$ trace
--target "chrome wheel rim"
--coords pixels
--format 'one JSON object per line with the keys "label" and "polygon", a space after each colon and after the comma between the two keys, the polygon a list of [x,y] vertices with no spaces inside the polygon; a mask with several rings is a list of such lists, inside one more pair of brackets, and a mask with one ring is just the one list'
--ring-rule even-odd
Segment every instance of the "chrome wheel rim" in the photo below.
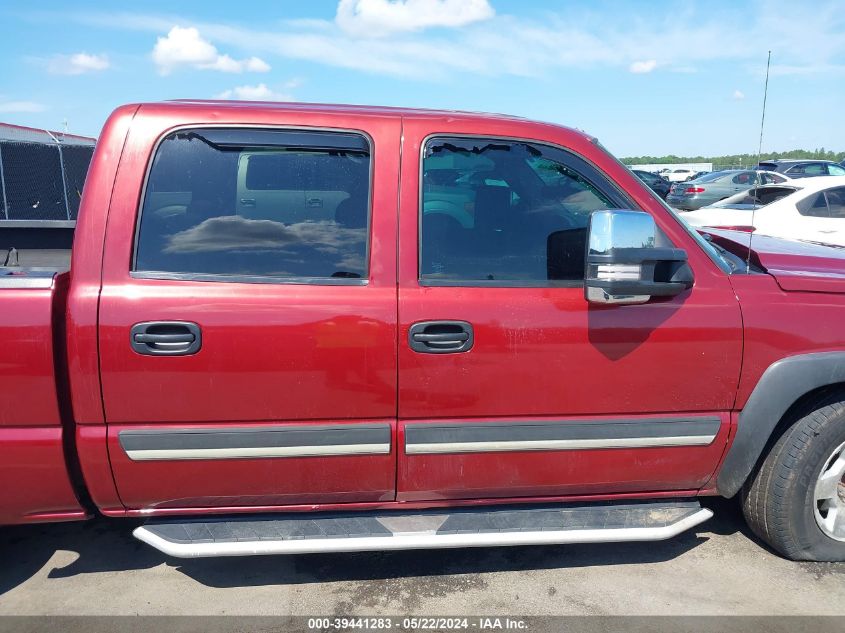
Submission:
{"label": "chrome wheel rim", "polygon": [[814,496],[814,513],[817,524],[825,535],[835,540],[845,542],[845,442],[837,447],[824,463],[815,485]]}

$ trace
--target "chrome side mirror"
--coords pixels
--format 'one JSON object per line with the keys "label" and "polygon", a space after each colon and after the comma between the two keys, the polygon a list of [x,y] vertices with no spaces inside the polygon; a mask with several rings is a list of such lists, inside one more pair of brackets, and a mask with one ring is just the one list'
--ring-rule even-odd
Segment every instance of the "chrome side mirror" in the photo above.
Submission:
{"label": "chrome side mirror", "polygon": [[687,256],[685,250],[657,246],[658,231],[653,219],[649,214],[640,211],[620,210],[601,210],[592,213],[588,233],[586,260],[585,297],[588,302],[607,304],[629,304],[644,303],[656,296],[675,296],[693,286],[693,274],[687,263]]}

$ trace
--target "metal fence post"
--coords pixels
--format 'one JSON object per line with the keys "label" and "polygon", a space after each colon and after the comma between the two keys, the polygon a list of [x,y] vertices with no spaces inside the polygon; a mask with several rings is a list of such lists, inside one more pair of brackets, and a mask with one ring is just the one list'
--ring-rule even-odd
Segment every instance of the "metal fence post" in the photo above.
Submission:
{"label": "metal fence post", "polygon": [[63,194],[66,212],[66,216],[67,220],[70,220],[70,210],[67,193],[67,184],[61,143],[50,131],[45,129],[44,131],[53,139],[57,146],[59,157],[62,180]]}
{"label": "metal fence post", "polygon": [[5,180],[4,170],[2,156],[2,143],[0,143],[0,190],[2,190],[2,197],[3,207],[5,215],[5,219],[8,220],[9,218],[9,212],[6,195]]}

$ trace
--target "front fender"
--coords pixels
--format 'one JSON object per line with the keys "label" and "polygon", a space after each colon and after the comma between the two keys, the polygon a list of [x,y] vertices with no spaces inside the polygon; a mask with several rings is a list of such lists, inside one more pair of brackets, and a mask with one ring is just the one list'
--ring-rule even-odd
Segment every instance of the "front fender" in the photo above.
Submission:
{"label": "front fender", "polygon": [[845,352],[821,352],[793,356],[779,360],[768,367],[755,387],[739,417],[736,435],[717,478],[716,487],[719,494],[731,498],[739,491],[762,454],[775,428],[792,405],[805,394],[822,387],[845,382]]}

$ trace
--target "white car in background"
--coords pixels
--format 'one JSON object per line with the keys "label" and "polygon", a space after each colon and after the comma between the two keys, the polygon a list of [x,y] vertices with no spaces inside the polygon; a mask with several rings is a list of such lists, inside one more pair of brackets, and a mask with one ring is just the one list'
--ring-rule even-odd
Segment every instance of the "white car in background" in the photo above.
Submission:
{"label": "white car in background", "polygon": [[677,183],[678,182],[684,182],[694,177],[698,172],[695,170],[684,168],[677,168],[662,174],[669,182]]}
{"label": "white car in background", "polygon": [[759,186],[740,193],[698,210],[682,214],[682,218],[694,227],[706,227],[739,230],[777,237],[845,246],[845,176],[827,176],[788,181],[784,183]]}

